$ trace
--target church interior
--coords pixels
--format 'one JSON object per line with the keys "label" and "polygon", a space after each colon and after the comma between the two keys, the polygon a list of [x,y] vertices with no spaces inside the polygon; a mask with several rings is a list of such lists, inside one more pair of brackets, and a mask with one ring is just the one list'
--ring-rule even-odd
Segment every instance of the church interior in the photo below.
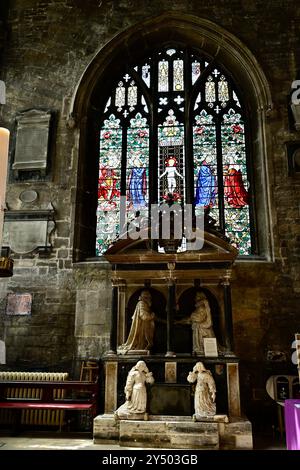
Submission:
{"label": "church interior", "polygon": [[[257,433],[285,438],[284,399],[300,399],[299,366],[300,237],[300,8],[293,0],[209,0],[201,2],[190,0],[9,0],[0,4],[0,250],[0,429],[15,425],[17,408],[21,429],[91,431],[95,444],[196,449],[252,449]],[[38,405],[34,390],[40,390]]]}

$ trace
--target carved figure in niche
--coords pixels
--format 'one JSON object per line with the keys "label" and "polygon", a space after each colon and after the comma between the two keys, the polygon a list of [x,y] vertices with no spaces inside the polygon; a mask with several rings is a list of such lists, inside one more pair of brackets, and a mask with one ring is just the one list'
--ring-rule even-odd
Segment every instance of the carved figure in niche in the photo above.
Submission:
{"label": "carved figure in niche", "polygon": [[193,368],[193,371],[189,372],[187,379],[189,383],[196,383],[195,393],[194,398],[194,403],[195,413],[193,417],[194,420],[198,420],[204,417],[210,417],[216,415],[216,406],[215,402],[216,394],[216,389],[215,382],[210,371],[206,369],[202,362],[197,362]]}
{"label": "carved figure in niche", "polygon": [[139,351],[150,350],[153,344],[156,315],[151,310],[151,303],[152,301],[150,292],[146,290],[143,290],[140,295],[132,318],[132,325],[126,342],[117,349],[120,354],[125,354],[130,351]]}
{"label": "carved figure in niche", "polygon": [[126,400],[125,403],[118,408],[115,413],[115,419],[147,419],[148,417],[146,412],[147,400],[147,396],[146,383],[153,384],[155,379],[144,361],[138,361],[128,374],[124,391]]}
{"label": "carved figure in niche", "polygon": [[176,321],[175,324],[192,324],[193,348],[193,353],[204,355],[204,338],[216,338],[213,330],[211,312],[209,304],[207,299],[204,293],[198,292],[195,297],[195,309],[190,316],[181,320]]}

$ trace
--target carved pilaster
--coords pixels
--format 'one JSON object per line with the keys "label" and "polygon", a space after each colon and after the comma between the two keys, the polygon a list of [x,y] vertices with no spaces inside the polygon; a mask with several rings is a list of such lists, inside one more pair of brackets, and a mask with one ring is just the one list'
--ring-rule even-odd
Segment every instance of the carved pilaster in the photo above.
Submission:
{"label": "carved pilaster", "polygon": [[165,279],[168,286],[168,293],[167,316],[167,349],[166,356],[175,356],[175,354],[172,350],[172,331],[174,315],[176,303],[176,278],[174,277],[175,263],[168,263],[169,274],[168,278]]}
{"label": "carved pilaster", "polygon": [[118,379],[117,381],[118,369],[118,362],[106,362],[105,367],[105,396],[104,413],[113,413],[117,408],[117,387]]}
{"label": "carved pilaster", "polygon": [[110,351],[107,353],[110,355],[116,354],[117,344],[117,331],[118,309],[118,282],[117,284],[115,278],[113,278],[112,281],[112,292],[111,313],[112,311],[111,317],[111,321],[110,342]]}
{"label": "carved pilaster", "polygon": [[230,417],[239,417],[241,414],[240,400],[239,377],[239,369],[238,363],[227,363],[227,379],[228,401],[228,411]]}
{"label": "carved pilaster", "polygon": [[126,287],[126,282],[122,280],[119,280],[118,283],[118,335],[117,339],[118,345],[122,344],[125,342],[126,338],[126,291],[127,285]]}
{"label": "carved pilaster", "polygon": [[233,334],[233,328],[232,311],[231,294],[230,277],[229,275],[224,278],[222,283],[223,287],[224,306],[225,326],[225,338],[226,348],[232,352],[234,347]]}

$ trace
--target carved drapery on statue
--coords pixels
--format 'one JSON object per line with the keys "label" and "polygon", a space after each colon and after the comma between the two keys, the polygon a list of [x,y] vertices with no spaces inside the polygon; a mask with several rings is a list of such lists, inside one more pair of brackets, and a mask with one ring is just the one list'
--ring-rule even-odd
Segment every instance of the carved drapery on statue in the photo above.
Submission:
{"label": "carved drapery on statue", "polygon": [[140,296],[135,309],[132,319],[132,325],[126,342],[118,348],[118,353],[123,354],[133,351],[149,351],[153,344],[153,340],[155,325],[155,314],[151,310],[151,295],[149,291],[146,290],[141,292]]}
{"label": "carved drapery on statue", "polygon": [[187,380],[190,383],[196,383],[194,398],[194,405],[195,409],[194,420],[198,420],[202,418],[213,417],[216,413],[216,406],[215,402],[216,394],[216,387],[215,382],[210,371],[205,368],[202,362],[197,362],[193,368],[193,372],[192,370],[188,375]]}
{"label": "carved drapery on statue", "polygon": [[204,355],[204,338],[215,338],[215,332],[214,334],[211,312],[208,300],[203,292],[197,292],[195,296],[195,309],[189,317],[183,319],[176,322],[178,324],[191,324],[192,328],[193,346],[193,354],[199,354]]}
{"label": "carved drapery on statue", "polygon": [[146,383],[150,384],[154,384],[154,378],[144,361],[138,361],[128,374],[124,391],[126,400],[125,403],[118,408],[115,413],[115,419],[147,419],[147,415],[146,411],[147,407],[147,394]]}

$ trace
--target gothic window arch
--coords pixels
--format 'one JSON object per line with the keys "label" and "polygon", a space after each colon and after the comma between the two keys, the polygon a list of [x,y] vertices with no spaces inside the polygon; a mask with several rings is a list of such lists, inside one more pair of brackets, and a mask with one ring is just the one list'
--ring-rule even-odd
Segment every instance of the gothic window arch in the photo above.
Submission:
{"label": "gothic window arch", "polygon": [[96,255],[102,255],[120,233],[120,197],[125,196],[126,211],[130,220],[137,214],[148,215],[150,203],[163,202],[171,195],[177,204],[193,203],[196,213],[201,207],[210,208],[210,214],[216,221],[220,231],[226,235],[239,250],[240,255],[250,255],[256,252],[254,225],[254,209],[251,176],[251,159],[249,153],[249,132],[246,106],[235,82],[227,70],[203,52],[171,44],[153,52],[140,61],[126,66],[123,71],[111,85],[104,110],[99,114],[98,127],[99,168],[96,234]]}

